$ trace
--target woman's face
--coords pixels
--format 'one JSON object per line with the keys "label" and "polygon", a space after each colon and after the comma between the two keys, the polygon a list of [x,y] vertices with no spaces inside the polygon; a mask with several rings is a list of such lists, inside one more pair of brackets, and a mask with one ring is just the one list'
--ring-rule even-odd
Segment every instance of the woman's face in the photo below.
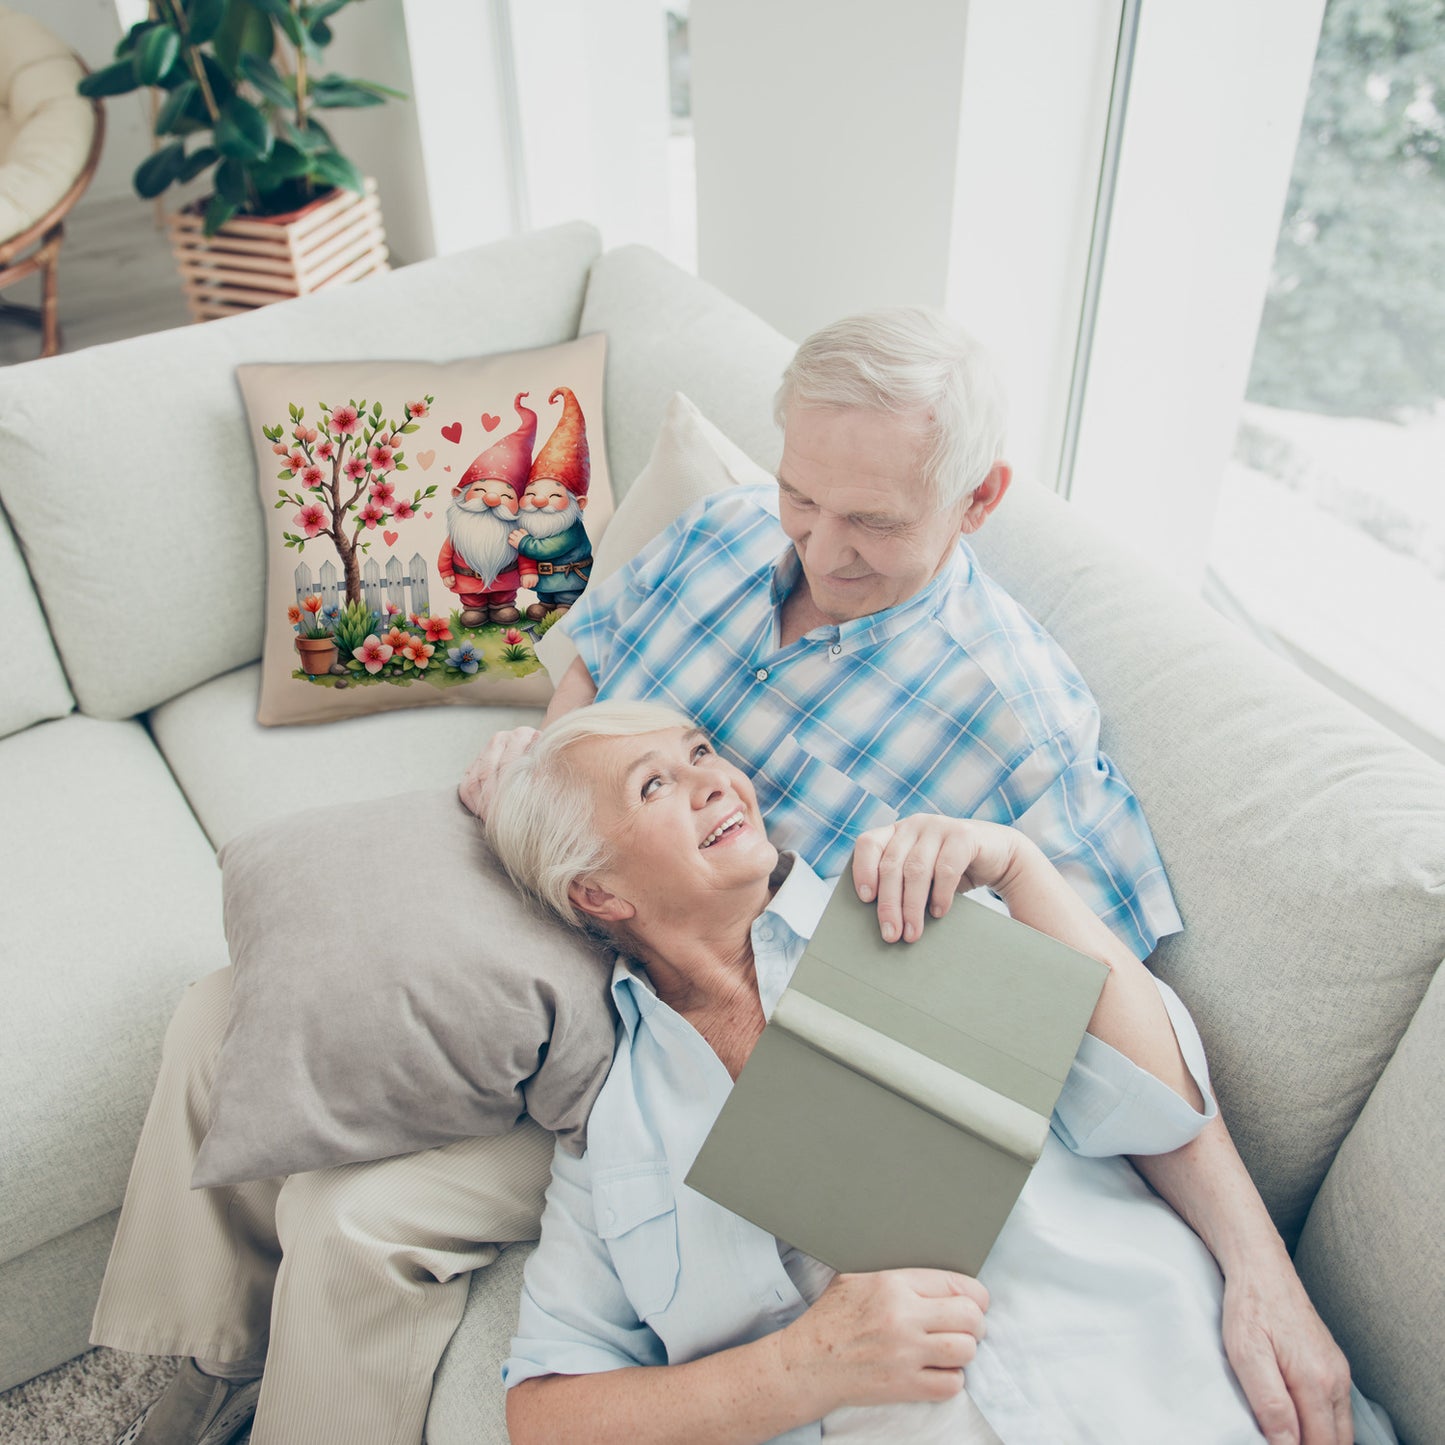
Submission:
{"label": "woman's face", "polygon": [[717,755],[702,730],[677,728],[630,737],[596,737],[577,744],[568,752],[574,770],[593,787],[596,824],[612,855],[612,863],[592,881],[626,903],[638,921],[678,922],[701,906],[737,895],[741,908],[752,906],[759,883],[765,884],[777,862],[777,851],[767,840],[753,787],[744,773]]}

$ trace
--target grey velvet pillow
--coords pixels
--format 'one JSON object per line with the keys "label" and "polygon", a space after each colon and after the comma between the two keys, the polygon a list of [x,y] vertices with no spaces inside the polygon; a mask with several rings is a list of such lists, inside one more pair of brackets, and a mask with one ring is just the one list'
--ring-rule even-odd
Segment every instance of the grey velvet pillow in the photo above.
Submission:
{"label": "grey velvet pillow", "polygon": [[211,1119],[192,1179],[193,1187],[214,1186],[381,1158],[508,1130],[525,1111],[580,1153],[588,1112],[611,1062],[616,1022],[610,999],[611,958],[575,931],[530,909],[518,896],[471,815],[447,789],[298,813],[250,830],[221,849],[225,924],[234,969],[231,1014],[210,1099]]}

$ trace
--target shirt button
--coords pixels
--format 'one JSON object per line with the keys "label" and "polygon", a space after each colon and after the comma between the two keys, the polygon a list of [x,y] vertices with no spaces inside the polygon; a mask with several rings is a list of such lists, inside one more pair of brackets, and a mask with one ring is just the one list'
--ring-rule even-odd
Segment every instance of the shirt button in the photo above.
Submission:
{"label": "shirt button", "polygon": [[765,668],[759,668],[755,674],[756,680],[763,682],[769,679],[769,671]]}
{"label": "shirt button", "polygon": [[770,925],[761,925],[758,929],[758,937],[761,942],[771,942],[773,937],[773,931]]}
{"label": "shirt button", "polygon": [[830,649],[831,654],[835,656],[841,654],[842,648],[840,644],[834,643]]}

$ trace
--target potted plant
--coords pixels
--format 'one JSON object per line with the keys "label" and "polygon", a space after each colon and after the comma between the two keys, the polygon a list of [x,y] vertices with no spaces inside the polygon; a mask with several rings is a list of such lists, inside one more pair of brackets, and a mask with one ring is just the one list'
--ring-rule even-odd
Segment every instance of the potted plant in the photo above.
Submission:
{"label": "potted plant", "polygon": [[78,89],[88,97],[119,95],[144,87],[155,90],[159,101],[154,130],[162,143],[135,171],[134,188],[145,199],[210,173],[210,197],[169,217],[171,239],[195,319],[256,307],[386,269],[386,249],[375,187],[335,145],[318,112],[379,104],[401,93],[375,83],[323,71],[322,57],[332,38],[331,19],[352,0],[152,0],[152,18],[133,26],[118,46],[115,62],[83,78]]}
{"label": "potted plant", "polygon": [[322,616],[323,600],[319,594],[312,594],[303,599],[300,605],[290,608],[291,619],[298,632],[295,645],[300,657],[301,669],[309,676],[325,675],[338,662],[339,650],[331,629],[331,624]]}

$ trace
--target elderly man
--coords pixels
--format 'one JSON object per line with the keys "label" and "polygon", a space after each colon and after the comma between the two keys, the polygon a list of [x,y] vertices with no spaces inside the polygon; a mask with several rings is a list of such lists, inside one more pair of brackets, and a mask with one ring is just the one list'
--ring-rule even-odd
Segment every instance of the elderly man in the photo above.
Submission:
{"label": "elderly man", "polygon": [[[563,623],[582,653],[548,708],[549,719],[600,696],[657,698],[698,719],[729,758],[753,775],[772,836],[820,873],[838,873],[857,835],[908,812],[1011,822],[1030,837],[1138,958],[1180,923],[1139,804],[1097,744],[1098,712],[1080,676],[1039,626],[979,570],[962,538],[978,529],[1008,490],[998,389],[975,344],[925,312],[904,311],[845,321],[808,339],[787,371],[777,405],[786,435],[778,488],[731,492],[684,517],[617,576],[588,590]],[[432,1373],[466,1302],[467,1272],[491,1261],[498,1241],[536,1237],[552,1141],[535,1125],[402,1158],[293,1177],[279,1206],[275,1180],[227,1202],[186,1190],[199,1137],[195,1120],[225,1024],[225,1003],[196,986],[174,1022],[95,1321],[96,1343],[192,1356],[176,1385],[127,1441],[218,1441],[257,1403],[253,1444],[420,1441]],[[1269,1439],[1327,1445],[1349,1441],[1348,1368],[1312,1308],[1220,1120],[1183,1149],[1139,1163],[1143,1174],[1204,1238],[1225,1271],[1224,1336],[1230,1359]],[[492,767],[533,735],[524,729],[491,742],[463,781],[463,798],[483,813]],[[893,937],[912,936],[901,908],[879,911]],[[179,1262],[158,1289],[162,1260]]]}

